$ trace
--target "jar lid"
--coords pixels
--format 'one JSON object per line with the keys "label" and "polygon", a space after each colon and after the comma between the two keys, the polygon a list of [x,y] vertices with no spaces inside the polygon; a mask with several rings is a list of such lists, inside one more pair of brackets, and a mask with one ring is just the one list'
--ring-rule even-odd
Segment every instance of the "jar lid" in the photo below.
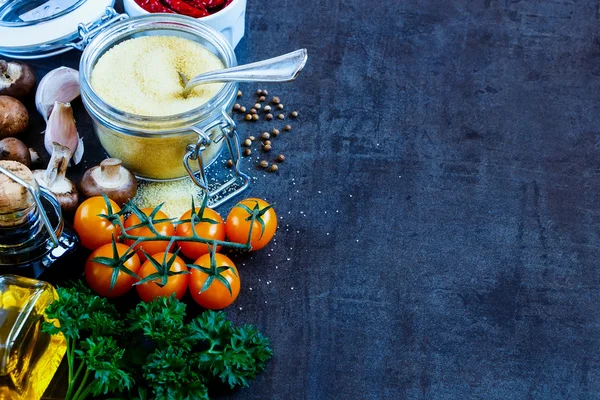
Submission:
{"label": "jar lid", "polygon": [[83,35],[93,28],[103,24],[118,14],[111,8],[116,0],[0,0],[0,53],[13,58],[28,59],[47,57],[65,52],[73,48],[79,48],[81,41],[86,39]]}

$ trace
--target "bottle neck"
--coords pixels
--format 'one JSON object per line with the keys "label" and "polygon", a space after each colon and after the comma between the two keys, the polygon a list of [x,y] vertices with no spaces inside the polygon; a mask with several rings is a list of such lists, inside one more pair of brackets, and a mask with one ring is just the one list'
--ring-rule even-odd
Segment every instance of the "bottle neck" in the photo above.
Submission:
{"label": "bottle neck", "polygon": [[[0,265],[19,265],[28,263],[46,255],[53,248],[49,233],[44,224],[40,215],[40,211],[35,203],[25,208],[0,214]],[[58,203],[55,199],[47,197],[43,192],[40,197],[44,209],[57,236],[62,232],[62,220]]]}
{"label": "bottle neck", "polygon": [[7,213],[0,213],[0,254],[4,248],[18,247],[34,239],[36,239],[42,227],[42,225],[38,210],[35,204],[32,204],[27,208]]}

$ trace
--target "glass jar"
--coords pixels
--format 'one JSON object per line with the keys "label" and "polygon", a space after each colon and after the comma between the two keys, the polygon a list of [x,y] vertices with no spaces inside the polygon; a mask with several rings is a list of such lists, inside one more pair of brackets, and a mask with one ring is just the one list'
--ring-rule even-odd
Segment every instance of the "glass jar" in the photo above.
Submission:
{"label": "glass jar", "polygon": [[76,256],[79,240],[75,234],[65,227],[59,203],[52,193],[46,189],[37,185],[30,172],[19,172],[11,168],[17,162],[7,161],[2,161],[0,167],[4,196],[9,192],[13,196],[22,188],[22,195],[19,202],[10,203],[4,199],[0,213],[0,274],[10,273],[33,278],[40,278],[54,282],[60,282],[68,277],[76,264],[71,262],[71,258]]}
{"label": "glass jar", "polygon": [[[231,116],[238,89],[237,83],[225,83],[219,92],[205,104],[181,114],[161,117],[140,116],[116,109],[101,99],[91,86],[91,74],[99,58],[107,51],[118,43],[132,38],[149,35],[177,36],[199,43],[218,57],[226,67],[237,66],[234,50],[224,37],[204,23],[195,19],[179,15],[145,15],[120,21],[101,31],[85,48],[80,63],[80,82],[82,99],[85,107],[92,118],[94,129],[102,145],[110,157],[117,158],[139,178],[149,180],[172,180],[190,176],[199,186],[208,191],[204,169],[216,159],[225,144],[234,162],[234,179],[241,177],[244,183],[239,192],[248,186],[249,178],[239,171],[240,148],[234,122]],[[230,180],[208,195],[214,195],[232,184]]]}

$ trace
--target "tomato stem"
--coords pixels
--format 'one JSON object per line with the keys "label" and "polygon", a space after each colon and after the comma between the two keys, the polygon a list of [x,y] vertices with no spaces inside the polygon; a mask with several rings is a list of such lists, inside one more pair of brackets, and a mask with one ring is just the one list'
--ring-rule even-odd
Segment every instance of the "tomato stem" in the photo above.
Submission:
{"label": "tomato stem", "polygon": [[[169,236],[160,234],[157,230],[154,224],[168,221],[163,219],[154,221],[154,218],[157,214],[162,206],[161,204],[154,208],[150,215],[147,215],[134,204],[130,202],[123,207],[120,212],[114,213],[110,205],[108,198],[104,197],[107,204],[108,215],[101,215],[120,228],[120,232],[119,239],[133,241],[133,243],[126,254],[130,251],[134,251],[137,245],[144,242],[161,241],[168,241],[167,253],[175,242],[193,242],[206,244],[213,249],[213,253],[218,246],[246,250],[252,250],[251,242],[254,222],[259,219],[264,211],[257,208],[251,211],[251,224],[246,244],[220,240],[204,238],[198,234],[195,228],[196,220],[199,222],[204,222],[203,217],[204,210],[207,204],[206,199],[202,203],[199,217],[196,213],[193,200],[192,201],[192,216],[191,220],[192,228],[192,236]],[[129,211],[138,217],[140,223],[128,228],[126,228],[121,216]],[[146,227],[151,231],[152,236],[140,236],[129,234],[130,230]],[[119,271],[113,271],[116,277]],[[211,255],[211,260],[215,257]]]}

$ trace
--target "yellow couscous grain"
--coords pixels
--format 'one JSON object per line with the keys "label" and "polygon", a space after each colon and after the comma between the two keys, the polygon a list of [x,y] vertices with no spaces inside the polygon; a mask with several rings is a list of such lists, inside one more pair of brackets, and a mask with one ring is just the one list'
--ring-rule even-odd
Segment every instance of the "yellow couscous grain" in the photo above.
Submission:
{"label": "yellow couscous grain", "polygon": [[91,77],[91,83],[94,90],[105,102],[120,110],[143,116],[165,116],[178,114],[199,107],[213,97],[223,87],[222,83],[198,85],[187,98],[183,96],[183,87],[180,72],[190,79],[201,73],[224,68],[222,61],[207,49],[194,41],[174,36],[144,36],[127,40],[116,45],[101,56],[94,67]]}

